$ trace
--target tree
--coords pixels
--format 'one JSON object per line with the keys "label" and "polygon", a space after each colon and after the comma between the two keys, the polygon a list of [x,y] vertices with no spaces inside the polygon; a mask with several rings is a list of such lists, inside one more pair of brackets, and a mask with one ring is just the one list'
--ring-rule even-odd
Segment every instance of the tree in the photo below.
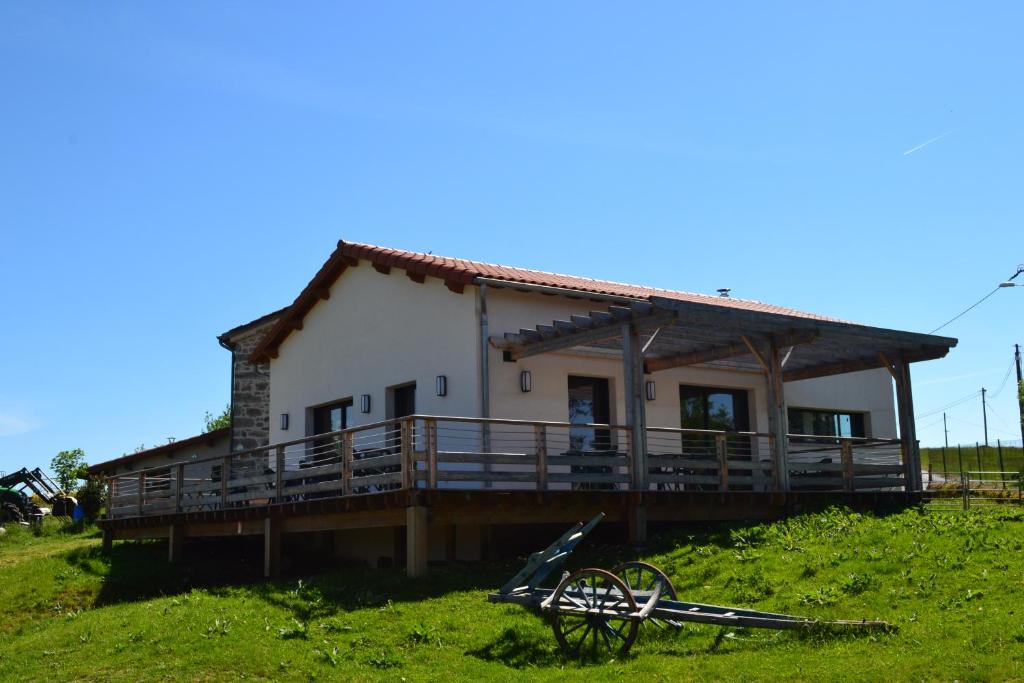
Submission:
{"label": "tree", "polygon": [[55,475],[59,485],[64,491],[69,493],[77,488],[78,479],[87,479],[87,467],[84,451],[79,448],[59,452],[51,461],[51,469]]}
{"label": "tree", "polygon": [[206,411],[204,418],[205,426],[204,433],[206,433],[231,426],[231,408],[229,403],[220,415],[214,417],[210,412]]}
{"label": "tree", "polygon": [[78,505],[82,510],[84,519],[89,522],[95,521],[99,516],[106,499],[106,485],[103,478],[98,476],[87,476],[85,485],[78,489],[77,496]]}

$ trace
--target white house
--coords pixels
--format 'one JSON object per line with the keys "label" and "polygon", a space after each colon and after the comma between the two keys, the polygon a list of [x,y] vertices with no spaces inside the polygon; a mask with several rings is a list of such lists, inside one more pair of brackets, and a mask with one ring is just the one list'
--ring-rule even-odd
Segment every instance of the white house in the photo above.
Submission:
{"label": "white house", "polygon": [[[945,356],[955,339],[875,328],[748,300],[664,290],[339,241],[337,249],[289,307],[220,336],[233,355],[233,414],[245,435],[232,434],[233,453],[204,461],[162,462],[125,474],[116,460],[93,467],[114,476],[109,536],[168,535],[173,553],[184,536],[258,532],[266,537],[268,572],[276,571],[281,534],[331,530],[345,555],[404,557],[411,573],[424,571],[427,559],[477,555],[486,533],[518,523],[575,519],[598,509],[627,524],[634,540],[642,540],[647,521],[782,515],[794,505],[840,497],[857,505],[909,499],[920,487],[909,364]],[[150,495],[154,479],[171,483]]]}

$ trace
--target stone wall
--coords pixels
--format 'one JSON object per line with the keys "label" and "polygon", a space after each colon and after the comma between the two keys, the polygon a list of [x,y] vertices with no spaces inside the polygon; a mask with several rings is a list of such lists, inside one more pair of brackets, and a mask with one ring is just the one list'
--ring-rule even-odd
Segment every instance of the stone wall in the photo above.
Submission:
{"label": "stone wall", "polygon": [[269,331],[278,318],[266,319],[251,327],[245,326],[225,335],[220,339],[232,349],[232,427],[231,450],[236,452],[264,446],[269,443],[270,372],[269,363],[254,364],[248,361],[250,354]]}

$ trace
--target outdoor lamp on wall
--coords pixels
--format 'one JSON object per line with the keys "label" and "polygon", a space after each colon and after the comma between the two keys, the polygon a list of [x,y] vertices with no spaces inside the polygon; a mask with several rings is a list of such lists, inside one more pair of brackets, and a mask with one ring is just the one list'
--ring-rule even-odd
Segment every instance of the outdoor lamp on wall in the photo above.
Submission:
{"label": "outdoor lamp on wall", "polygon": [[360,409],[362,413],[370,413],[371,409],[371,398],[369,394],[362,394],[360,398]]}
{"label": "outdoor lamp on wall", "polygon": [[281,413],[280,416],[280,430],[284,431],[288,430],[289,426],[289,413]]}
{"label": "outdoor lamp on wall", "polygon": [[444,375],[438,375],[436,378],[436,396],[443,397],[447,395],[447,377]]}
{"label": "outdoor lamp on wall", "polygon": [[523,370],[520,374],[520,387],[522,392],[526,393],[532,391],[532,376],[530,370]]}
{"label": "outdoor lamp on wall", "polygon": [[646,398],[649,402],[655,400],[656,396],[656,386],[654,380],[650,380],[645,383]]}

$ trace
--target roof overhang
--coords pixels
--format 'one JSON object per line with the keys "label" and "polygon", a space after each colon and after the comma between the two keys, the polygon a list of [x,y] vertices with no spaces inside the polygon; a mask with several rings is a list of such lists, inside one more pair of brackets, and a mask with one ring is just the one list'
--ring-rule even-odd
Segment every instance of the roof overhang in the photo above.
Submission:
{"label": "roof overhang", "polygon": [[623,339],[630,326],[644,334],[644,364],[648,372],[701,364],[726,365],[731,368],[760,371],[765,367],[764,348],[770,343],[784,349],[783,379],[792,381],[878,368],[889,368],[894,361],[913,362],[942,358],[957,344],[957,339],[834,321],[730,308],[652,296],[650,301],[610,306],[607,311],[597,311],[510,333],[492,341],[517,360],[544,353],[559,352],[605,355],[621,352]]}
{"label": "roof overhang", "polygon": [[230,437],[230,427],[226,427],[214,430],[195,436],[175,441],[156,447],[144,450],[92,465],[86,470],[91,474],[97,474],[107,470],[140,460],[161,455],[172,455],[180,449],[204,445],[212,445],[217,439]]}

